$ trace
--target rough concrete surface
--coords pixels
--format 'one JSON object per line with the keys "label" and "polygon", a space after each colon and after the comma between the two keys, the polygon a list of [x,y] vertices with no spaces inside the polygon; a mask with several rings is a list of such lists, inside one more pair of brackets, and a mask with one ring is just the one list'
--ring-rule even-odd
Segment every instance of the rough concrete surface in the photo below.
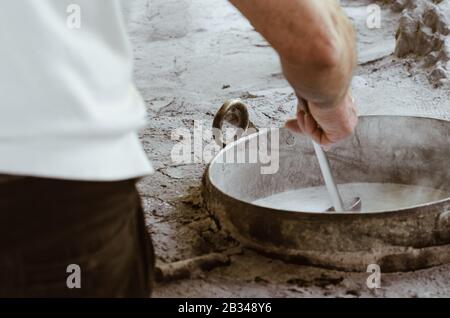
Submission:
{"label": "rough concrete surface", "polygon": [[395,53],[397,57],[402,57],[413,54],[422,61],[421,66],[429,69],[429,78],[430,82],[437,86],[445,85],[450,87],[450,39],[448,36],[450,33],[450,0],[395,0],[393,4],[392,8],[397,11],[403,10],[396,36],[397,40]]}
{"label": "rough concrete surface", "polygon": [[[252,122],[258,127],[281,126],[285,120],[294,114],[296,103],[294,95],[282,75],[276,54],[241,15],[225,0],[123,0],[125,11],[135,51],[137,84],[147,104],[149,125],[141,134],[145,149],[156,170],[155,174],[144,179],[139,186],[144,202],[149,230],[153,236],[159,268],[172,273],[187,260],[191,267],[200,262],[203,257],[216,266],[198,266],[205,270],[193,270],[174,278],[158,284],[154,292],[155,297],[363,297],[450,297],[450,265],[413,272],[382,275],[382,289],[371,290],[366,287],[367,273],[346,273],[290,264],[264,257],[247,250],[239,250],[237,242],[223,234],[218,226],[203,207],[200,195],[201,180],[206,164],[175,165],[170,158],[171,149],[176,142],[171,140],[171,132],[180,127],[192,130],[194,120],[201,120],[205,128],[210,126],[215,112],[226,99],[240,97],[251,106],[250,115]],[[395,36],[401,14],[383,6],[381,29],[369,29],[365,26],[367,1],[341,1],[357,28],[360,65],[353,83],[354,94],[361,114],[385,114],[425,116],[450,120],[450,91],[444,87],[436,88],[428,81],[428,73],[418,66],[415,57],[398,58],[394,56]],[[225,250],[226,259],[210,260]]]}

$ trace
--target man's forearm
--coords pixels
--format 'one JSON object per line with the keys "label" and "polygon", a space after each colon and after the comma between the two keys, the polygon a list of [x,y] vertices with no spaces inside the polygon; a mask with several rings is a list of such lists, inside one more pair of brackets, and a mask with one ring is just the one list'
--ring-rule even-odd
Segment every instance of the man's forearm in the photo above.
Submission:
{"label": "man's forearm", "polygon": [[336,0],[230,0],[250,21],[257,31],[261,33],[279,54],[286,78],[294,88],[298,95],[321,106],[332,106],[342,100],[348,89],[354,68],[356,59],[354,33],[352,28]]}

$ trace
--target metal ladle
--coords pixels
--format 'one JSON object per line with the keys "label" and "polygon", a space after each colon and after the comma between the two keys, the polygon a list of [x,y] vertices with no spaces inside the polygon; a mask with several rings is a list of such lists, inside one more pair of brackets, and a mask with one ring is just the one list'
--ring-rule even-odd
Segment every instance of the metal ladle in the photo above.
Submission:
{"label": "metal ladle", "polygon": [[[325,184],[327,190],[333,207],[331,207],[325,211],[330,212],[342,212],[347,211],[360,212],[362,204],[360,197],[356,197],[352,198],[350,202],[345,202],[343,201],[333,177],[330,166],[328,158],[325,152],[320,145],[311,139],[314,147],[315,153],[319,163],[320,168]],[[301,98],[299,99],[302,101],[305,113],[311,114],[309,109],[308,102]]]}

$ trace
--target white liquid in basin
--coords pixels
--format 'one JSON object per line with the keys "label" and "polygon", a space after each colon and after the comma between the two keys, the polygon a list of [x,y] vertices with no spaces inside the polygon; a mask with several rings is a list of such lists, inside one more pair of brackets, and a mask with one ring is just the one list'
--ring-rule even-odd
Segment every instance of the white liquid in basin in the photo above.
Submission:
{"label": "white liquid in basin", "polygon": [[[362,202],[361,212],[371,212],[393,210],[397,210],[444,199],[450,197],[450,193],[432,188],[410,185],[383,183],[351,183],[337,185],[344,201],[347,201],[355,197],[360,197]],[[291,211],[314,212],[323,212],[332,206],[326,188],[323,186],[287,191],[256,200],[253,204],[270,208]]]}

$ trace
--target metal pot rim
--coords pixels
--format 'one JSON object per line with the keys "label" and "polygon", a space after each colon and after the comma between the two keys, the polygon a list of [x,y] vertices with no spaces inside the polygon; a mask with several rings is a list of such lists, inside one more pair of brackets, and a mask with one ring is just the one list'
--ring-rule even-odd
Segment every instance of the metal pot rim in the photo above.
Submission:
{"label": "metal pot rim", "polygon": [[[266,213],[281,214],[288,217],[300,216],[309,217],[313,216],[320,217],[330,218],[330,216],[335,216],[339,217],[346,216],[384,216],[387,214],[411,213],[418,208],[424,208],[438,205],[446,203],[450,203],[450,197],[449,197],[436,201],[429,202],[417,205],[390,210],[369,212],[344,212],[322,213],[317,212],[293,211],[279,209],[275,209],[262,206],[256,205],[251,202],[245,201],[235,197],[233,197],[225,193],[220,189],[218,187],[210,177],[210,171],[220,156],[224,154],[229,149],[235,147],[239,144],[268,131],[264,131],[262,132],[257,132],[243,137],[227,145],[222,149],[219,152],[210,162],[206,170],[206,178],[213,189],[234,202],[255,207]],[[358,117],[361,119],[373,117],[380,117],[378,118],[387,117],[400,117],[422,119],[450,123],[450,121],[443,119],[417,116],[399,115],[364,115]],[[273,129],[287,129],[285,128],[268,128],[269,131]]]}

